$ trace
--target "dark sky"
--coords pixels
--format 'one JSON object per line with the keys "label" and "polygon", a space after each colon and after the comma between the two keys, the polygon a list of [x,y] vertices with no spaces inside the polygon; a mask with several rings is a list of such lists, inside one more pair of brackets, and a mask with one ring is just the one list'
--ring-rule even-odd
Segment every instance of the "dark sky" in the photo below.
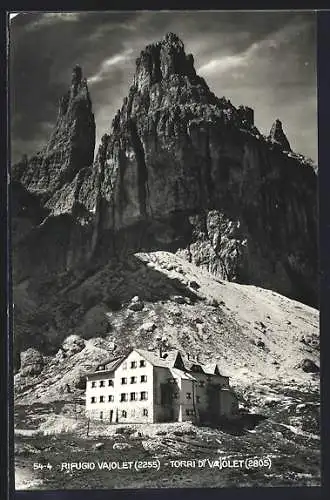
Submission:
{"label": "dark sky", "polygon": [[135,68],[135,59],[146,45],[160,39],[169,31],[176,33],[183,41],[187,53],[193,53],[197,72],[203,76],[215,94],[229,98],[234,105],[244,104],[255,108],[255,123],[262,133],[268,134],[274,120],[279,117],[293,149],[317,161],[317,97],[316,74],[316,15],[312,12],[203,12],[139,11],[141,12],[50,13],[44,14],[32,13],[20,14],[10,21],[10,68],[12,152],[14,162],[24,153],[33,155],[47,140],[56,119],[58,99],[69,87],[73,65],[80,64],[88,81],[97,125],[97,147],[101,136],[110,129],[112,118],[127,94]]}

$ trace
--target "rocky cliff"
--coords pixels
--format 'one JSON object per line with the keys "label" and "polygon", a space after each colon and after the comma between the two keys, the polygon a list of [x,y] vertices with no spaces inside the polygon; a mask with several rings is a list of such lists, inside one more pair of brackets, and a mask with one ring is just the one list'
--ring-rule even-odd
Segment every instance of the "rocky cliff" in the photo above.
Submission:
{"label": "rocky cliff", "polygon": [[[223,279],[269,288],[312,305],[317,305],[317,178],[314,167],[292,151],[278,119],[267,138],[255,127],[253,110],[245,106],[235,107],[225,98],[218,98],[211,92],[204,79],[196,75],[193,56],[185,53],[183,44],[176,35],[169,33],[159,42],[146,47],[137,60],[135,76],[121,108],[113,119],[111,129],[103,138],[94,161],[95,123],[87,84],[79,67],[74,68],[70,90],[60,101],[58,116],[54,131],[46,147],[33,158],[25,159],[12,169],[13,271],[16,320],[22,331],[45,330],[54,338],[64,336],[63,323],[50,326],[47,314],[36,323],[32,318],[46,295],[74,288],[78,282],[109,262],[124,259],[128,252],[162,250],[173,252]],[[26,304],[29,299],[34,305],[27,316]],[[117,293],[109,287],[112,298]],[[63,295],[64,303],[69,295]]]}
{"label": "rocky cliff", "polygon": [[114,118],[110,134],[105,136],[97,166],[101,173],[99,234],[114,233],[138,223],[146,226],[145,239],[139,243],[145,247],[164,247],[181,253],[191,261],[226,279],[261,285],[315,305],[317,298],[317,213],[316,193],[317,179],[313,168],[292,152],[280,121],[276,119],[268,138],[261,135],[253,122],[253,110],[243,106],[236,108],[225,98],[218,99],[210,90],[205,81],[196,74],[192,55],[186,55],[181,41],[170,32],[162,41],[146,48],[136,62],[136,72],[128,96]]}

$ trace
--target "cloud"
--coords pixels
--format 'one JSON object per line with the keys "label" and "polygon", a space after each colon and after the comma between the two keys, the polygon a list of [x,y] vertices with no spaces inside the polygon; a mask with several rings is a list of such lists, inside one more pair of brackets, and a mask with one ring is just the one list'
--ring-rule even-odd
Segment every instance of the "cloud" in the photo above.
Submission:
{"label": "cloud", "polygon": [[70,22],[70,23],[79,21],[81,16],[81,12],[65,12],[67,13],[60,12],[55,13],[47,13],[43,14],[40,18],[26,26],[26,31],[32,31],[37,30],[41,28],[59,23],[66,22]]}
{"label": "cloud", "polygon": [[89,37],[89,41],[91,42],[95,42],[100,40],[104,37],[109,35],[116,31],[120,31],[121,30],[130,32],[132,31],[136,31],[137,27],[133,24],[125,23],[108,23],[108,24],[101,26],[98,27]]}
{"label": "cloud", "polygon": [[247,63],[247,54],[242,54],[240,55],[230,55],[219,58],[211,59],[210,61],[203,65],[198,69],[198,73],[201,73],[205,75],[215,72],[219,72],[226,71],[229,69],[248,64]]}
{"label": "cloud", "polygon": [[133,49],[128,49],[123,52],[115,55],[103,61],[98,72],[88,78],[88,84],[91,85],[103,81],[107,76],[109,72],[113,70],[113,67],[121,64],[126,62],[131,58],[127,57],[133,52]]}
{"label": "cloud", "polygon": [[221,73],[239,67],[248,67],[254,59],[263,55],[268,56],[270,51],[280,50],[281,46],[290,44],[293,38],[297,37],[301,31],[305,29],[307,23],[297,23],[293,22],[277,30],[261,40],[257,42],[253,42],[250,46],[240,53],[236,54],[227,54],[220,57],[213,58],[199,67],[198,72],[199,72],[206,76],[215,73]]}

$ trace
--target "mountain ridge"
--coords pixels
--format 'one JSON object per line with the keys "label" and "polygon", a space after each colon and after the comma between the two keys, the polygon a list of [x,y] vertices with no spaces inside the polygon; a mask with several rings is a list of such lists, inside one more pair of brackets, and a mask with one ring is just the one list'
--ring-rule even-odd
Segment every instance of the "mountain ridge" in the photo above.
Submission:
{"label": "mountain ridge", "polygon": [[[14,302],[18,304],[27,291],[37,304],[43,302],[42,291],[46,282],[55,293],[64,281],[66,290],[111,262],[120,262],[136,252],[169,251],[206,270],[219,279],[265,287],[313,306],[318,302],[317,269],[317,176],[312,165],[291,150],[280,121],[276,120],[269,136],[264,137],[254,125],[254,111],[246,106],[235,108],[228,99],[216,97],[195,70],[193,56],[185,54],[183,42],[170,32],[160,41],[145,48],[136,62],[136,71],[127,96],[112,121],[109,133],[103,136],[95,157],[95,122],[87,83],[79,66],[74,68],[69,92],[60,100],[58,117],[51,139],[39,155],[23,161],[12,167],[13,274]],[[53,331],[50,342],[60,342],[65,333],[61,321],[50,328],[49,315],[35,321],[17,306],[15,311],[16,321],[24,325],[18,337],[18,350],[30,345],[33,331]],[[111,298],[116,294],[109,286]]]}

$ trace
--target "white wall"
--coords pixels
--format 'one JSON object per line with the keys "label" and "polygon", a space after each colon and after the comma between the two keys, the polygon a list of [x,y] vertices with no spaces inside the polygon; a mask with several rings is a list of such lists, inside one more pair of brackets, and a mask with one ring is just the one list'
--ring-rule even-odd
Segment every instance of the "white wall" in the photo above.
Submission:
{"label": "white wall", "polygon": [[[153,422],[153,366],[146,361],[146,367],[140,367],[140,361],[144,359],[137,352],[133,351],[119,366],[112,375],[114,383],[114,387],[109,387],[108,382],[110,375],[101,371],[88,377],[86,391],[86,407],[87,415],[91,418],[100,418],[100,412],[103,412],[103,420],[109,421],[110,411],[113,410],[113,416],[114,422],[118,411],[118,422],[122,423],[137,422]],[[126,393],[129,401],[121,402],[121,393]],[[136,393],[137,400],[130,402],[130,392]],[[141,392],[147,392],[147,400],[141,400]],[[141,375],[147,376],[147,382],[141,382]],[[114,396],[114,402],[107,401],[110,394]],[[131,361],[136,361],[136,368],[131,368]],[[100,387],[100,380],[105,380],[105,387]],[[131,377],[136,377],[136,383],[131,383]],[[127,384],[122,384],[122,378],[127,378]],[[96,403],[91,403],[91,397],[96,397]],[[104,403],[100,402],[99,397],[104,395]],[[96,387],[92,388],[92,381],[96,381]],[[143,410],[147,410],[148,415],[143,415]],[[127,417],[123,416],[123,411],[126,411]]]}

